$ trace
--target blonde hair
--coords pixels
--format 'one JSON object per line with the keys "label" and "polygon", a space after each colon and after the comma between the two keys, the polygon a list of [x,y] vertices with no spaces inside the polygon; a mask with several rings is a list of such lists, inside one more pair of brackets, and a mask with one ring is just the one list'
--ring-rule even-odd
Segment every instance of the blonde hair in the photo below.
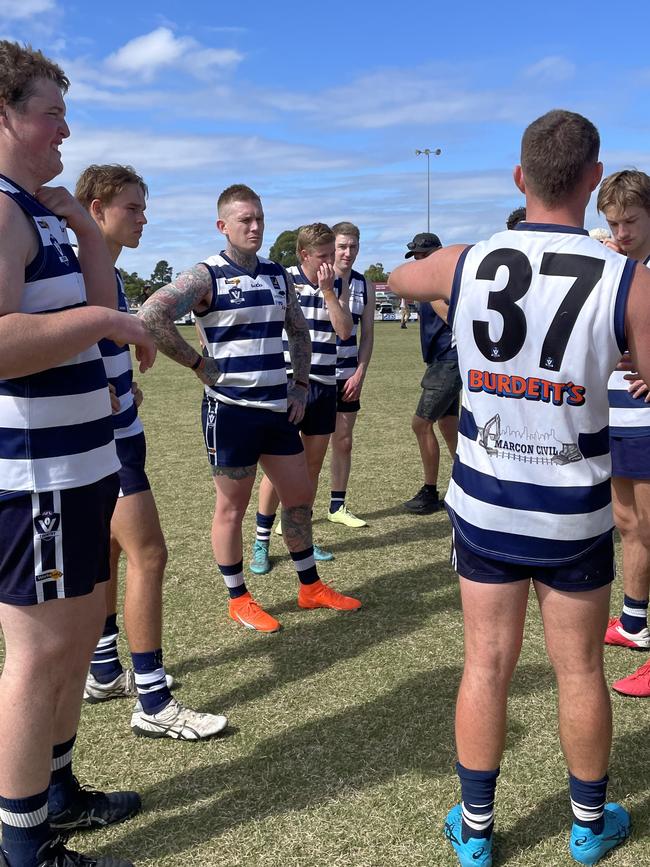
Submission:
{"label": "blonde hair", "polygon": [[315,248],[335,241],[335,236],[331,228],[323,223],[319,222],[303,226],[299,228],[296,240],[296,252],[299,257],[301,250],[311,251]]}
{"label": "blonde hair", "polygon": [[602,213],[607,208],[615,207],[622,211],[631,206],[640,206],[650,213],[650,177],[644,172],[634,169],[629,169],[613,173],[603,180],[600,186],[597,199],[597,210]]}
{"label": "blonde hair", "polygon": [[92,201],[97,199],[106,205],[129,184],[138,184],[145,196],[148,196],[148,188],[142,177],[130,166],[116,165],[93,165],[87,167],[80,176],[76,184],[75,197],[88,210]]}

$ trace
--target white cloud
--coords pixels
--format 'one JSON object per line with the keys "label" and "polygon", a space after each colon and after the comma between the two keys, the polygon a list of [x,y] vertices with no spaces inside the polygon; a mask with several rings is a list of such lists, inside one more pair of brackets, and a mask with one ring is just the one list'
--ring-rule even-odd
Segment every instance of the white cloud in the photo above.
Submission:
{"label": "white cloud", "polygon": [[575,64],[560,56],[553,55],[544,58],[526,68],[523,73],[526,78],[535,79],[545,84],[553,84],[565,82],[573,78],[575,74],[576,70]]}
{"label": "white cloud", "polygon": [[132,39],[106,59],[107,68],[114,71],[139,76],[141,80],[148,82],[153,80],[158,72],[165,68],[181,67],[198,78],[210,78],[215,71],[236,65],[243,59],[243,55],[232,49],[217,49],[204,46],[192,37],[176,37],[169,27],[160,27],[147,34]]}
{"label": "white cloud", "polygon": [[0,0],[0,19],[17,20],[15,21],[28,19],[34,16],[53,11],[58,7],[55,0]]}

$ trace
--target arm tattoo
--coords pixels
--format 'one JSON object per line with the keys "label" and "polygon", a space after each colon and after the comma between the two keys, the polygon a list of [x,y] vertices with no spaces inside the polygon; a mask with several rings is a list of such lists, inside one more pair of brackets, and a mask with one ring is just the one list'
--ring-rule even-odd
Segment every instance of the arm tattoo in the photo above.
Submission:
{"label": "arm tattoo", "polygon": [[312,545],[312,530],[311,507],[307,505],[288,508],[282,508],[281,520],[282,524],[283,535],[289,551],[296,552],[303,551]]}
{"label": "arm tattoo", "polygon": [[186,342],[174,325],[174,320],[188,313],[212,292],[212,282],[209,270],[204,265],[197,265],[178,276],[175,281],[157,290],[145,303],[138,314],[151,334],[158,348],[166,355],[184,366],[190,367],[196,360],[196,350]]}
{"label": "arm tattoo", "polygon": [[308,381],[311,364],[311,353],[312,349],[308,326],[295,292],[295,288],[291,276],[287,274],[287,305],[285,319],[285,329],[287,333],[294,380]]}
{"label": "arm tattoo", "polygon": [[227,467],[211,466],[213,477],[219,476],[223,476],[235,481],[244,479],[256,475],[257,465],[250,465],[252,466],[236,467]]}

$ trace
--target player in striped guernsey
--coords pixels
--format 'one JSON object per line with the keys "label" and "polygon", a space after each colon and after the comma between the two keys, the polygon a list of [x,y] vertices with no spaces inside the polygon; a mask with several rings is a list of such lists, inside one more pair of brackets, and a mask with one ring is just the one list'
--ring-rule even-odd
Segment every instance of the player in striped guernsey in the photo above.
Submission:
{"label": "player in striped guernsey", "polygon": [[[138,735],[194,741],[216,735],[227,725],[224,716],[196,712],[179,704],[170,692],[171,678],[165,673],[162,648],[162,585],[167,552],[156,506],[145,469],[146,447],[144,431],[136,409],[143,396],[134,381],[129,347],[103,339],[99,344],[109,382],[113,386],[120,407],[113,416],[117,451],[120,462],[120,494],[111,522],[111,578],[107,585],[107,614],[102,637],[95,651],[86,683],[84,698],[92,703],[119,697],[137,696],[138,703],[132,715],[131,728]],[[145,223],[147,187],[143,180],[130,166],[110,165],[93,165],[85,169],[78,180],[75,195],[97,223],[106,241],[114,266],[123,248],[138,248]],[[118,657],[117,596],[118,566],[122,550],[127,559],[124,614],[133,668],[124,670]],[[119,270],[115,269],[118,308],[128,313],[128,307]]]}
{"label": "player in striped guernsey", "polygon": [[[361,392],[373,351],[375,294],[374,284],[353,268],[359,249],[360,233],[358,227],[349,222],[341,222],[331,227],[335,237],[335,268],[337,277],[349,284],[349,305],[353,323],[352,333],[347,339],[337,338],[337,404],[336,427],[331,439],[331,497],[327,518],[332,522],[355,528],[366,526],[366,522],[356,516],[347,508],[346,497],[351,467],[354,427],[360,407]],[[358,339],[359,326],[362,331]]]}
{"label": "player in striped guernsey", "polygon": [[[629,383],[623,370],[612,373],[609,384],[610,418],[610,443],[612,459],[612,490],[615,522],[622,539],[624,602],[621,616],[611,618],[605,637],[606,644],[650,650],[650,634],[647,620],[650,585],[650,410],[648,390],[644,382]],[[645,265],[650,265],[650,177],[642,171],[624,170],[611,175],[603,181],[598,194],[598,210],[604,214],[612,233],[612,239],[603,241],[607,246]],[[613,684],[613,689],[623,695],[650,697],[650,662],[646,662],[637,671]]]}
{"label": "player in striped guernsey", "polygon": [[[108,580],[109,525],[118,490],[116,454],[107,381],[97,343],[102,337],[137,344],[142,371],[152,364],[155,350],[141,323],[114,309],[115,285],[108,251],[94,222],[65,188],[43,186],[63,170],[59,147],[68,134],[63,96],[69,83],[61,69],[38,52],[3,40],[0,44],[0,476],[0,622],[5,639],[6,659],[0,683],[0,818],[3,824],[1,861],[13,867],[53,867],[64,864],[128,866],[131,862],[105,857],[94,860],[70,852],[51,830],[100,826],[127,818],[140,809],[140,797],[134,792],[104,794],[81,788],[72,772],[72,757],[87,667],[103,623],[105,600],[104,581]],[[65,223],[77,234],[79,259],[69,242]]]}
{"label": "player in striped guernsey", "polygon": [[[241,524],[252,492],[258,461],[280,495],[284,536],[300,581],[298,606],[308,609],[333,606],[331,601],[357,608],[361,603],[342,596],[320,581],[314,562],[311,529],[312,490],[302,446],[296,425],[302,420],[306,402],[311,349],[308,329],[290,277],[281,266],[257,256],[263,242],[264,214],[259,196],[244,184],[230,186],[219,195],[217,227],[227,238],[226,250],[178,276],[174,282],[158,290],[144,305],[140,314],[163,353],[194,372],[206,387],[202,413],[205,440],[216,491],[216,502],[212,530],[213,553],[230,595],[229,616],[247,628],[265,632],[277,632],[281,624],[254,601],[243,580]],[[202,356],[182,338],[173,321],[191,310],[195,312],[207,356]],[[288,385],[282,343],[283,326],[287,333],[294,377]]]}
{"label": "player in striped guernsey", "polygon": [[463,390],[458,449],[446,501],[454,529],[453,557],[459,575],[465,628],[465,664],[455,713],[462,804],[449,812],[445,831],[462,865],[490,865],[496,781],[505,740],[508,686],[520,652],[531,577],[540,604],[547,648],[558,682],[560,738],[567,763],[574,821],[570,838],[570,854],[580,863],[593,864],[629,835],[629,814],[619,805],[606,803],[607,769],[611,744],[611,706],[603,670],[602,644],[607,623],[613,560],[607,381],[627,344],[643,378],[650,377],[650,273],[589,237],[583,227],[585,208],[602,175],[598,131],[585,117],[557,109],[534,121],[525,132],[514,182],[526,197],[527,221],[472,247],[451,247],[393,272],[389,283],[395,291],[425,300],[450,298],[449,320],[457,343]]}
{"label": "player in striped guernsey", "polygon": [[[333,232],[325,223],[315,223],[300,227],[296,240],[296,252],[300,264],[289,269],[304,314],[309,328],[312,350],[305,415],[299,424],[312,486],[312,507],[317,491],[319,475],[330,438],[336,426],[336,379],[337,337],[348,338],[352,329],[352,318],[348,307],[349,289],[347,282],[337,285],[334,267],[335,253],[335,240]],[[257,523],[258,528],[250,568],[256,575],[269,572],[268,544],[263,536],[272,525],[280,498],[267,477],[260,484]],[[314,545],[314,555],[317,560],[332,560],[334,554]],[[285,336],[285,359],[289,374],[295,377]],[[276,529],[277,534],[282,532],[281,522]]]}

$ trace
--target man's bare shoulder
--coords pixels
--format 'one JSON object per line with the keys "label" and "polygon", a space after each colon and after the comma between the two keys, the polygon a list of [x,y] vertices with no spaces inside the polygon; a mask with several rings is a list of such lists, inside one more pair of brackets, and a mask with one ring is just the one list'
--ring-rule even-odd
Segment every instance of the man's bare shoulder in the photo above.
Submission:
{"label": "man's bare shoulder", "polygon": [[38,252],[38,245],[35,232],[23,210],[8,196],[0,194],[0,315],[15,312],[19,309],[24,283],[25,268]]}

